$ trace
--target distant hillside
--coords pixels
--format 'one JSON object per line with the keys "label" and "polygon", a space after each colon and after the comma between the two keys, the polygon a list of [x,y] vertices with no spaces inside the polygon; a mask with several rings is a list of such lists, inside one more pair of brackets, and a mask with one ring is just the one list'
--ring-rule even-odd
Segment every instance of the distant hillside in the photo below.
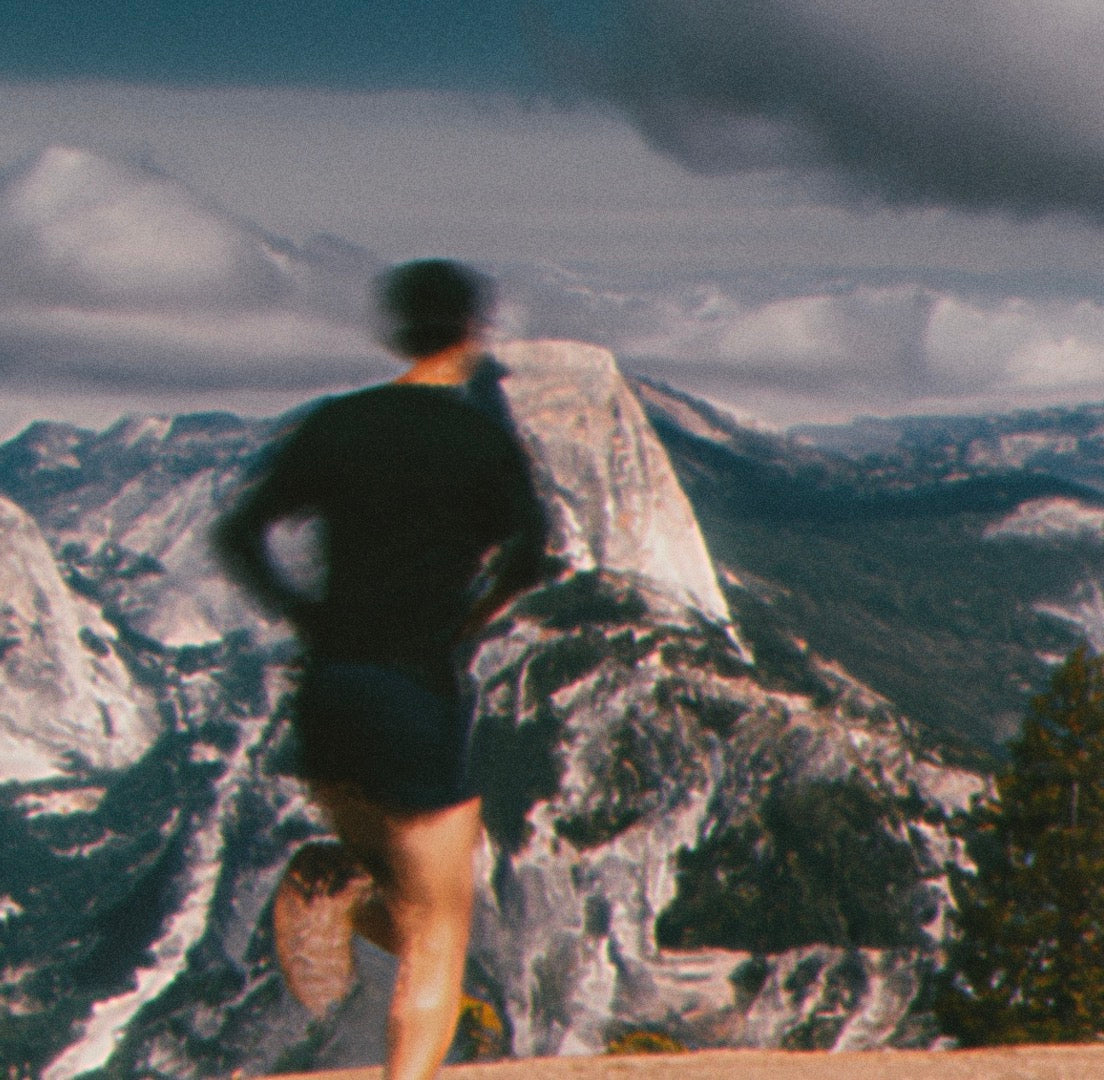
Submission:
{"label": "distant hillside", "polygon": [[[654,387],[643,391],[651,419],[671,454],[722,573],[730,602],[762,662],[785,664],[801,645],[837,663],[897,704],[939,743],[964,750],[997,748],[1017,727],[1030,697],[1045,687],[1051,664],[1085,639],[1104,645],[1104,610],[1096,599],[1104,585],[1104,409],[1058,410],[991,418],[878,422],[881,451],[846,457],[797,440],[749,432],[683,397]],[[709,427],[689,421],[690,412],[708,416]],[[862,437],[872,422],[844,430]]]}
{"label": "distant hillside", "polygon": [[846,425],[806,425],[795,428],[790,434],[801,443],[835,452],[856,460],[869,459],[871,465],[887,460],[899,469],[912,469],[932,475],[948,475],[958,470],[1017,469],[1048,473],[1095,488],[1104,488],[1104,404],[1090,404],[1077,407],[1059,407],[980,416],[919,416],[882,419],[862,418]]}

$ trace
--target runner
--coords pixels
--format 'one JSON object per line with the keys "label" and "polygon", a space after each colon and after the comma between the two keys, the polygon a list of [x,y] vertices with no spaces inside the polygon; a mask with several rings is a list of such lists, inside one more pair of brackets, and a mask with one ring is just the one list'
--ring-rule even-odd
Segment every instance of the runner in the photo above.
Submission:
{"label": "runner", "polygon": [[[278,951],[292,991],[317,1013],[346,992],[352,980],[351,925],[398,958],[398,974],[388,1019],[388,1079],[425,1080],[434,1074],[448,1050],[458,1015],[473,896],[473,855],[481,837],[480,799],[471,786],[468,754],[473,696],[455,661],[455,651],[520,591],[537,583],[543,568],[546,522],[497,385],[496,365],[481,350],[491,300],[488,282],[469,269],[445,260],[426,260],[395,267],[378,284],[384,341],[410,366],[396,381],[324,402],[276,449],[263,474],[215,529],[215,546],[227,568],[271,613],[289,618],[303,641],[307,660],[294,718],[300,742],[299,772],[328,816],[344,848],[313,845],[292,862],[275,902]],[[266,534],[275,522],[310,516],[320,521],[324,554],[324,584],[319,598],[294,588],[268,554]],[[318,955],[303,953],[309,941]]]}

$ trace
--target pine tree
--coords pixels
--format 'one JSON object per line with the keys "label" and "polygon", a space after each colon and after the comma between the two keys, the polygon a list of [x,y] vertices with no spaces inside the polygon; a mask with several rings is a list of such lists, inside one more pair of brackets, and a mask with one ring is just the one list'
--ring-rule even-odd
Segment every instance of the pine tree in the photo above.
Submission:
{"label": "pine tree", "polygon": [[949,949],[945,980],[935,1006],[944,1030],[965,1045],[1096,1040],[1104,1030],[1104,660],[1080,649],[1055,673],[1049,691],[1035,699],[1020,736],[1011,746],[1009,765],[996,779],[996,798],[976,805],[962,829],[977,874],[951,869],[959,936]]}

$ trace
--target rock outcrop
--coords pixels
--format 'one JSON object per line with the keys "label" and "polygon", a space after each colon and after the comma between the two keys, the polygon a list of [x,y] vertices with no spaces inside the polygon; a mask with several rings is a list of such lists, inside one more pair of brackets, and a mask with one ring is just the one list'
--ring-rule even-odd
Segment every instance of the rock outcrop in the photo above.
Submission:
{"label": "rock outcrop", "polygon": [[[657,614],[640,583],[604,572],[581,575],[523,601],[505,633],[486,642],[475,660],[483,690],[481,731],[489,834],[473,951],[488,992],[508,1017],[518,1054],[596,1053],[628,1030],[658,1031],[691,1045],[866,1046],[920,1044],[934,1036],[915,1006],[945,928],[945,862],[962,857],[941,823],[981,788],[977,777],[919,752],[893,709],[838,673],[823,670],[819,697],[766,690],[721,630],[705,620],[688,627]],[[795,901],[809,911],[780,913]]]}
{"label": "rock outcrop", "polygon": [[529,451],[546,500],[554,509],[555,547],[579,571],[599,568],[645,579],[675,600],[717,622],[728,623],[730,616],[697,521],[663,447],[607,350],[574,342],[516,342],[502,347],[497,356],[508,372],[502,386]]}

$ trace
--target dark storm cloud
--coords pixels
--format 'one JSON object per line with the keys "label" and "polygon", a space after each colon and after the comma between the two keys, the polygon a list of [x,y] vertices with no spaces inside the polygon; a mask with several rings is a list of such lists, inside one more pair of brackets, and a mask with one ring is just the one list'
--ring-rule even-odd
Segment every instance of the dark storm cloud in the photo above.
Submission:
{"label": "dark storm cloud", "polygon": [[118,79],[133,82],[185,85],[294,85],[332,88],[457,87],[477,88],[524,83],[529,76],[527,55],[518,30],[513,0],[466,4],[448,0],[265,0],[96,0],[82,4],[66,0],[5,0],[0,6],[0,76],[12,79]]}
{"label": "dark storm cloud", "polygon": [[0,5],[0,78],[9,80],[108,79],[137,84],[319,87],[329,90],[504,90],[528,101],[554,91],[535,57],[559,69],[559,92],[597,94],[619,105],[653,144],[702,172],[781,167],[831,171],[849,177],[852,189],[901,201],[1034,211],[1066,207],[1100,218],[1104,197],[1104,14],[1098,0],[603,0],[492,0],[476,5],[450,0],[329,0],[325,3],[239,0],[108,0],[83,5],[53,0],[10,0]]}
{"label": "dark storm cloud", "polygon": [[591,88],[621,106],[651,142],[699,171],[725,171],[777,166],[842,168],[854,187],[895,200],[1031,212],[1069,208],[1100,219],[1104,213],[1104,7],[1084,0],[647,0],[626,0],[607,8],[606,31],[589,53]]}

